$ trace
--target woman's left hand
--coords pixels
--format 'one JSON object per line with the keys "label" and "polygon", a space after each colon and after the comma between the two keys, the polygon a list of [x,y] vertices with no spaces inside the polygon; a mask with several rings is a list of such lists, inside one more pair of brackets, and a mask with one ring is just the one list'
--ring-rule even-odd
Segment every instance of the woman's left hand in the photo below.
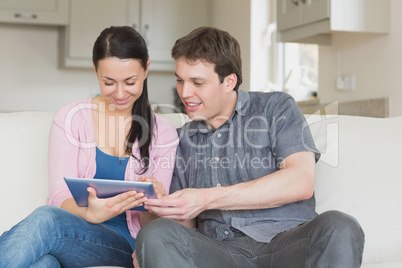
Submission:
{"label": "woman's left hand", "polygon": [[[137,181],[148,182],[154,183],[153,184],[157,197],[160,198],[167,195],[162,183],[162,182],[156,180],[156,178],[152,177],[141,176]],[[147,211],[143,211],[140,216],[140,225],[143,226],[153,220],[158,218],[160,217],[156,215]]]}
{"label": "woman's left hand", "polygon": [[158,198],[168,195],[166,193],[165,187],[164,189],[162,182],[158,181],[156,178],[152,177],[146,177],[145,175],[138,178],[137,182],[138,181],[145,182],[149,182],[153,183],[153,184],[155,191],[156,194]]}

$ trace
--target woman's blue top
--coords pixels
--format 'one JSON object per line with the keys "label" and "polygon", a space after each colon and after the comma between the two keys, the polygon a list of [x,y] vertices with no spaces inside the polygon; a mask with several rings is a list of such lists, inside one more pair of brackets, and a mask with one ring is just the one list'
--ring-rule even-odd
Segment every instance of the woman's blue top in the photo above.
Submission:
{"label": "woman's blue top", "polygon": [[[124,180],[124,177],[129,157],[125,157],[123,158],[110,155],[103,152],[97,147],[96,150],[96,173],[94,177],[96,179]],[[121,234],[130,244],[134,251],[135,240],[130,234],[127,224],[126,216],[126,212],[125,212],[109,220],[104,222],[103,224],[113,229]]]}

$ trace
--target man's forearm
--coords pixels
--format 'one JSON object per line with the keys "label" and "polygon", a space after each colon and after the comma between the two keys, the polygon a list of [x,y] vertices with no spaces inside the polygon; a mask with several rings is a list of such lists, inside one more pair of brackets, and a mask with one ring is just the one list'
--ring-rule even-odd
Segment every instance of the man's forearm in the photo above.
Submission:
{"label": "man's forearm", "polygon": [[260,209],[278,207],[286,204],[308,199],[312,196],[314,187],[315,167],[314,157],[309,152],[301,152],[290,156],[286,161],[286,165],[280,170],[276,172],[260,178],[251,181],[229,186],[204,189],[208,202],[207,209],[231,210],[252,209]]}

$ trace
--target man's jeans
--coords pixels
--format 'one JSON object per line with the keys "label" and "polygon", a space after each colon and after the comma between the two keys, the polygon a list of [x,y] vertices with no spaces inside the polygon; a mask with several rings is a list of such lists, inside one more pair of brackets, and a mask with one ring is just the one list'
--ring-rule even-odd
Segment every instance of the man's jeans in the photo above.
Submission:
{"label": "man's jeans", "polygon": [[0,267],[78,267],[108,265],[112,265],[128,267],[132,267],[132,250],[128,242],[119,233],[108,227],[101,224],[91,224],[79,217],[63,209],[50,206],[44,206],[39,208],[9,231],[5,232],[0,238]]}
{"label": "man's jeans", "polygon": [[291,268],[304,267],[318,268],[327,267],[336,267],[349,268],[360,267],[364,242],[364,234],[358,223],[353,217],[337,211],[323,213],[314,219],[295,228],[279,234],[269,243],[261,243],[254,240],[241,233],[236,233],[234,238],[221,241],[215,240],[170,220],[164,219],[158,219],[142,227],[137,237],[136,244],[136,250],[137,258],[141,267],[151,268],[158,267],[203,267],[207,268],[216,267],[263,267],[282,268],[287,267]]}

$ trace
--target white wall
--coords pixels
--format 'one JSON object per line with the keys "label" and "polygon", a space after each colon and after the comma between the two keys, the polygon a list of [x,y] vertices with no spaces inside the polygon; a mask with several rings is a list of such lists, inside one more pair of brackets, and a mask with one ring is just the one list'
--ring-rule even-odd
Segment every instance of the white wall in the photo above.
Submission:
{"label": "white wall", "polygon": [[[353,33],[337,33],[332,36],[332,46],[320,46],[319,51],[319,97],[322,103],[327,103],[335,101],[341,101],[362,100],[366,99],[388,97],[390,100],[390,116],[402,116],[402,36],[400,28],[402,21],[400,14],[402,7],[402,1],[398,0],[391,0],[391,27],[390,34],[384,35]],[[356,80],[356,89],[352,92],[346,92],[338,91],[335,87],[335,80],[338,74],[338,53],[340,54],[341,62],[340,66],[341,74],[355,74]]]}
{"label": "white wall", "polygon": [[[91,97],[99,93],[96,77],[92,70],[80,69],[65,69],[59,68],[58,54],[59,50],[58,44],[59,40],[58,28],[53,26],[35,26],[4,24],[0,24],[0,112],[5,112],[27,110],[48,110],[55,111],[63,105],[73,100]],[[149,90],[151,102],[173,104],[173,89],[175,85],[175,78],[172,72],[149,72]]]}
{"label": "white wall", "polygon": [[[35,26],[0,24],[0,111],[41,110],[55,110],[67,102],[77,99],[91,97],[98,93],[98,85],[93,70],[59,69],[58,64],[58,28],[50,26]],[[320,46],[319,79],[319,97],[323,103],[385,97],[389,97],[391,107],[390,116],[402,116],[402,59],[402,36],[399,30],[402,20],[398,13],[402,8],[402,0],[391,0],[391,33],[387,35],[364,34],[358,33],[337,33],[333,35],[331,47]],[[241,88],[248,91],[251,87],[251,76],[256,73],[252,68],[251,59],[252,36],[250,31],[252,23],[252,3],[257,3],[262,0],[213,0],[211,4],[211,25],[229,31],[239,42],[242,48],[244,81]],[[150,95],[150,100],[155,103],[164,103],[173,104],[173,89],[175,85],[175,79],[172,72],[151,72],[149,81]],[[356,77],[356,90],[352,92],[341,92],[335,89],[335,80],[338,74],[338,51],[341,56],[341,74],[355,73]]]}
{"label": "white wall", "polygon": [[269,22],[270,10],[269,0],[213,0],[211,3],[211,20],[210,25],[226,31],[236,38],[241,48],[242,56],[242,68],[243,82],[239,89],[247,91],[256,91],[266,89],[269,75],[268,60],[269,54],[269,50],[267,46],[266,32],[267,26]]}
{"label": "white wall", "polygon": [[[54,26],[40,26],[18,25],[0,23],[0,77],[1,81],[0,88],[0,112],[6,112],[28,110],[56,110],[68,102],[79,99],[92,97],[99,94],[98,85],[94,71],[85,69],[67,69],[59,67],[59,28]],[[211,0],[210,25],[226,30],[238,40],[242,49],[243,67],[243,83],[240,89],[247,90],[259,90],[265,87],[269,72],[267,63],[268,51],[264,46],[266,40],[264,35],[267,24],[268,4],[269,0]],[[174,100],[175,77],[173,72],[159,72],[151,71],[149,75],[149,87],[150,99],[152,103],[174,105]]]}
{"label": "white wall", "polygon": [[268,38],[270,38],[267,33],[268,26],[272,19],[271,10],[270,0],[251,0],[251,7],[250,44],[250,91],[259,91],[266,90],[270,74],[269,69],[269,56],[270,51]]}
{"label": "white wall", "polygon": [[250,0],[213,0],[211,3],[211,26],[215,27],[228,32],[238,41],[241,48],[242,58],[242,68],[243,82],[240,88],[249,92],[250,86],[250,61],[248,60],[250,57],[250,43],[251,7]]}

